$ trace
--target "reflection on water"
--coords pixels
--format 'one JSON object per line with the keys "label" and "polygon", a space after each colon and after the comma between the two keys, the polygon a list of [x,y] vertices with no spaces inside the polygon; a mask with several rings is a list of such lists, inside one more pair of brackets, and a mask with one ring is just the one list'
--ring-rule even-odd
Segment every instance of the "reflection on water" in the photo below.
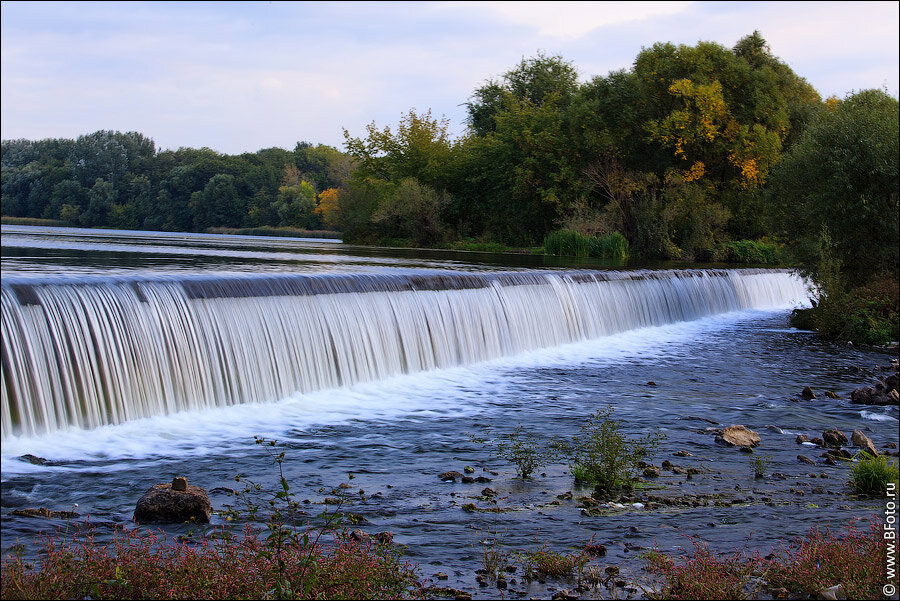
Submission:
{"label": "reflection on water", "polygon": [[[345,245],[334,240],[204,234],[10,226],[4,225],[2,229],[2,270],[4,275],[28,276],[45,275],[90,275],[99,272],[110,275],[136,274],[147,275],[203,273],[209,275],[217,273],[366,272],[388,268],[413,268],[467,270],[545,268],[580,268],[601,269],[623,267],[621,262],[588,258],[553,257],[540,254],[475,252],[425,249],[386,248]],[[674,266],[660,263],[639,267],[670,268]]]}

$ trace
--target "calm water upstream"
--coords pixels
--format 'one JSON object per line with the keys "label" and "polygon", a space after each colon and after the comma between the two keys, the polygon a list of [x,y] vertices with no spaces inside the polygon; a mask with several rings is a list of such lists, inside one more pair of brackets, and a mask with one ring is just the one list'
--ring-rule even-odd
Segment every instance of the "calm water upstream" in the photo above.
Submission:
{"label": "calm water upstream", "polygon": [[[279,440],[287,451],[286,476],[312,516],[324,510],[323,501],[340,482],[350,484],[347,510],[364,518],[367,532],[391,531],[427,577],[438,571],[451,575],[448,584],[485,596],[474,580],[484,539],[497,540],[509,551],[534,548],[548,540],[555,550],[572,551],[592,538],[610,548],[602,563],[620,565],[640,578],[639,547],[690,548],[686,535],[698,535],[721,552],[743,547],[767,552],[781,540],[823,524],[837,526],[884,511],[879,502],[852,499],[843,488],[848,466],[810,466],[797,461],[798,452],[816,458],[816,450],[793,442],[798,434],[820,435],[826,427],[865,430],[878,446],[897,441],[897,409],[851,405],[847,397],[854,388],[872,384],[890,355],[827,343],[788,326],[790,308],[806,301],[804,284],[787,272],[751,270],[610,270],[601,265],[525,256],[349,247],[333,241],[2,226],[3,351],[2,552],[64,522],[10,516],[14,508],[76,509],[93,522],[130,524],[135,502],[148,487],[181,474],[208,490],[233,486],[236,473],[274,489],[278,476],[253,439],[256,435]],[[469,433],[491,438],[523,424],[541,437],[571,436],[586,416],[609,403],[630,435],[659,427],[668,435],[656,459],[702,470],[691,479],[665,471],[656,494],[698,495],[738,502],[728,507],[652,510],[628,508],[591,516],[559,494],[590,494],[574,487],[566,464],[551,465],[531,481],[516,480],[513,468],[470,440]],[[717,446],[705,428],[739,423],[760,432],[773,476],[754,480],[747,455]],[[470,466],[492,481],[488,484],[442,483],[436,475]],[[486,485],[497,491],[502,513],[464,512],[464,503],[490,504],[479,496]],[[543,595],[562,583],[511,586],[507,596]],[[836,392],[841,399],[794,400],[805,385]],[[223,490],[211,493],[214,509],[234,502]],[[49,460],[42,466],[19,459],[27,453]]]}

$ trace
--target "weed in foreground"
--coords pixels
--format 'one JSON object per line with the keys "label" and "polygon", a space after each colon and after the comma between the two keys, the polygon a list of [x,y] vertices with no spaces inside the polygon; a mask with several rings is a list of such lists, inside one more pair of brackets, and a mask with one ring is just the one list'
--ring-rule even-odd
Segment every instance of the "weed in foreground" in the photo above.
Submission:
{"label": "weed in foreground", "polygon": [[[834,535],[827,529],[813,529],[808,537],[777,550],[776,557],[767,566],[765,578],[771,588],[785,588],[793,594],[818,595],[822,590],[841,584],[846,599],[874,599],[882,597],[882,587],[889,582],[885,575],[887,545],[882,532],[882,523],[872,523],[868,532],[862,531],[851,525],[843,536]],[[892,584],[897,585],[896,574]]]}
{"label": "weed in foreground", "polygon": [[720,557],[711,551],[707,545],[696,540],[692,540],[694,547],[693,553],[675,560],[655,549],[645,555],[646,564],[645,569],[661,579],[661,586],[656,590],[647,592],[646,597],[652,599],[744,599],[754,597],[747,591],[752,577],[758,570],[762,561],[757,554],[747,557],[739,551],[729,556]]}
{"label": "weed in foreground", "polygon": [[275,557],[271,546],[248,525],[241,535],[189,542],[167,540],[165,533],[134,530],[117,533],[114,540],[107,544],[96,543],[91,530],[60,539],[48,535],[44,540],[37,565],[24,561],[21,556],[5,559],[2,566],[2,599],[123,599],[212,599],[235,598],[278,599],[305,598],[417,598],[422,592],[412,564],[400,562],[399,552],[388,546],[340,541],[331,546],[313,545],[303,548],[291,544],[283,546]]}

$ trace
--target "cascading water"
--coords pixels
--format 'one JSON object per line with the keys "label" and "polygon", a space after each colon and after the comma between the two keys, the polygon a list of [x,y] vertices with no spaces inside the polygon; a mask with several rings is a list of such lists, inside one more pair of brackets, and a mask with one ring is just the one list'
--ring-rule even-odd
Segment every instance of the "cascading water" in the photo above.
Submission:
{"label": "cascading water", "polygon": [[300,392],[339,387],[407,373],[467,364],[540,348],[742,309],[780,307],[802,303],[809,296],[804,281],[792,272],[772,270],[682,270],[614,272],[509,272],[493,273],[419,272],[415,274],[297,275],[257,277],[108,278],[81,281],[4,279],[2,286],[2,438],[41,434],[69,428],[87,429],[149,416],[246,403],[272,402]]}

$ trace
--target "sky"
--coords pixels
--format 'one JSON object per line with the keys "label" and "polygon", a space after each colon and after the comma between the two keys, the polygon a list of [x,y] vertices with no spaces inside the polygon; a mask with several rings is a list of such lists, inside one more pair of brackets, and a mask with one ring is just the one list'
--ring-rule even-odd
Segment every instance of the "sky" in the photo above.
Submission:
{"label": "sky", "polygon": [[898,97],[900,2],[396,2],[3,2],[0,6],[0,138],[7,139],[73,138],[99,130],[137,131],[153,139],[158,149],[207,147],[230,155],[274,147],[293,149],[299,140],[343,148],[345,128],[354,137],[365,136],[365,125],[394,126],[410,109],[448,118],[455,136],[465,132],[465,105],[475,89],[540,52],[561,56],[577,68],[582,82],[630,66],[641,49],[658,42],[692,45],[709,40],[730,48],[742,37],[758,29],[773,53],[814,86],[824,98],[875,87]]}

